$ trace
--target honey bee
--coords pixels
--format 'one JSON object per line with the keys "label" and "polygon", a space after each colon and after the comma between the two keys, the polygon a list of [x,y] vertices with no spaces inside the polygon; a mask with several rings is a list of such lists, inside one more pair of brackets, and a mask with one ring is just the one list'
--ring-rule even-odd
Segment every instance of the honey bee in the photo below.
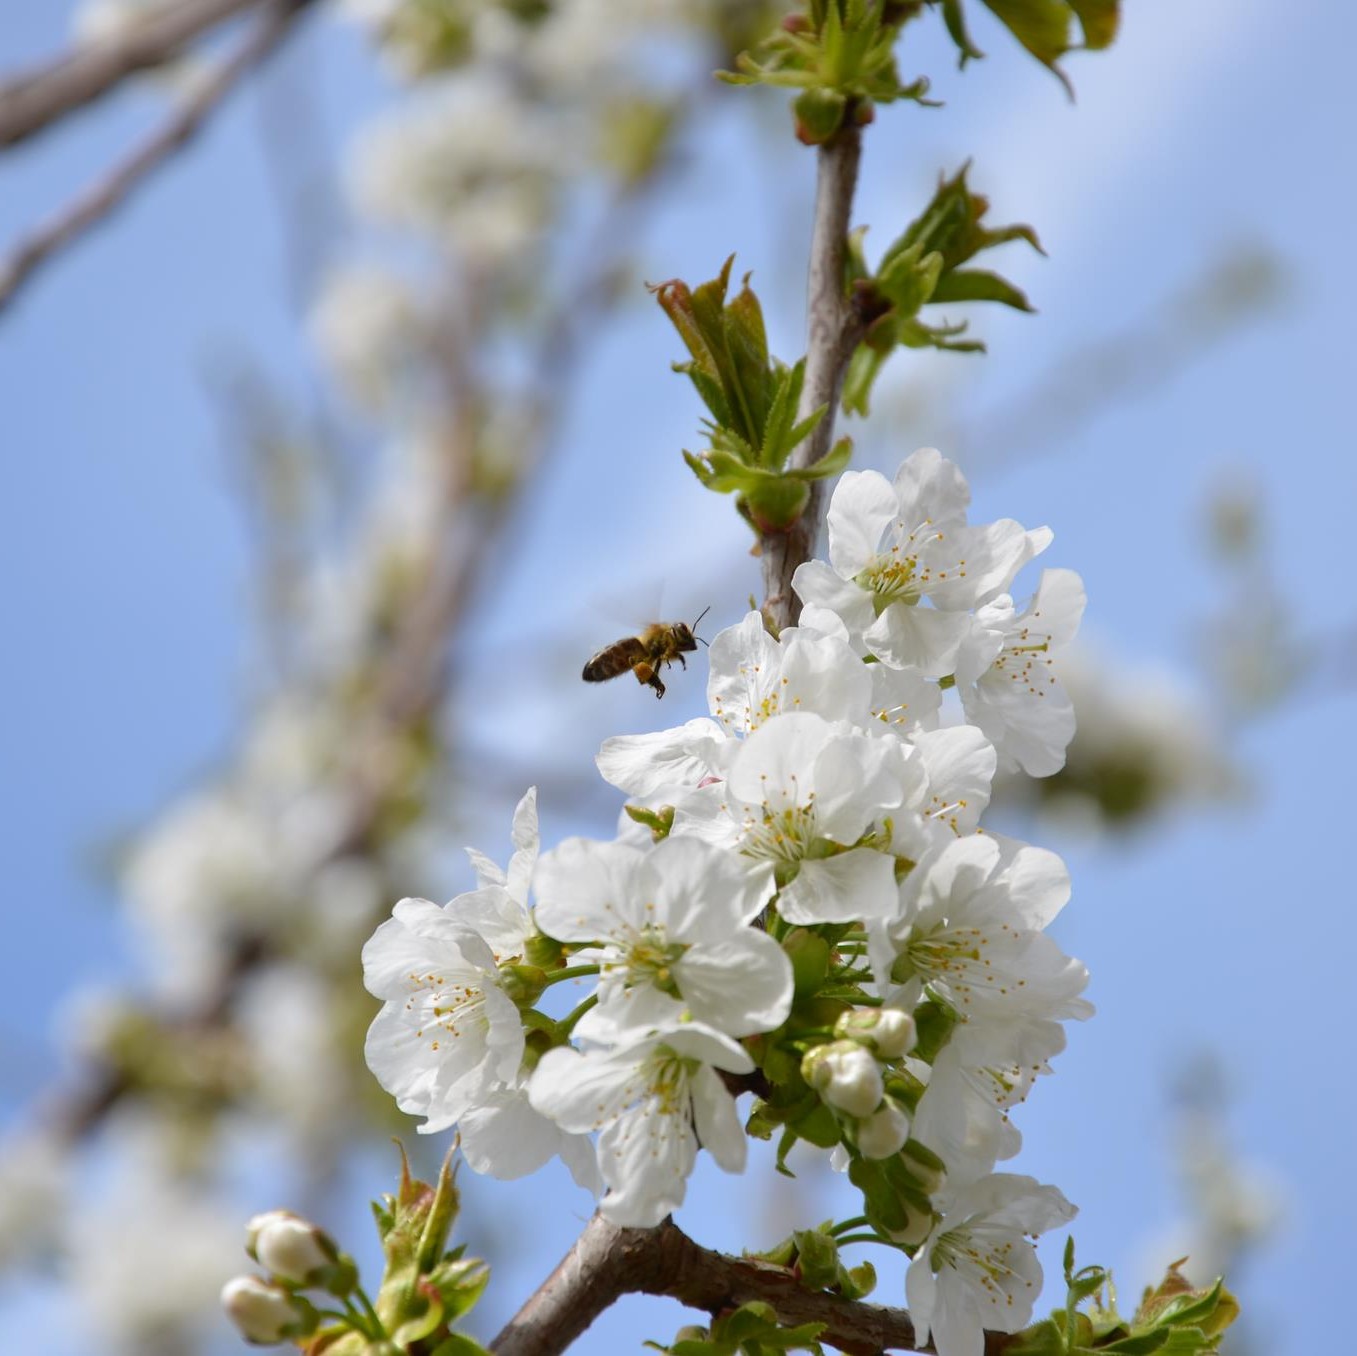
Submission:
{"label": "honey bee", "polygon": [[660,666],[677,661],[686,669],[685,653],[695,651],[700,638],[695,635],[696,627],[710,609],[706,608],[692,624],[655,622],[647,626],[637,635],[622,638],[598,651],[584,666],[582,677],[586,682],[602,682],[617,677],[630,668],[640,684],[652,686],[658,699],[664,696],[666,688],[659,675]]}

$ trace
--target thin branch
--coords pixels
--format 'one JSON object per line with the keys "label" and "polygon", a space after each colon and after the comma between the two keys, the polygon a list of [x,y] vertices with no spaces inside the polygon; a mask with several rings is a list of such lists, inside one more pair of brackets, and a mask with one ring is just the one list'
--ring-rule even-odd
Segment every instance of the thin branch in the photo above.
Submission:
{"label": "thin branch", "polygon": [[[802,469],[822,459],[832,445],[836,414],[847,365],[861,332],[861,322],[844,286],[847,238],[861,152],[861,130],[850,124],[818,149],[816,202],[808,276],[806,370],[797,416],[802,420],[824,405],[827,413],[811,435],[793,452],[788,465]],[[803,514],[787,533],[767,534],[761,542],[766,613],[777,628],[794,624],[800,609],[790,584],[796,568],[813,554],[821,516],[823,481],[810,483],[810,497]]]}
{"label": "thin branch", "polygon": [[112,213],[141,182],[191,140],[235,85],[280,44],[300,11],[312,0],[273,0],[235,52],[225,59],[198,83],[194,91],[151,136],[61,210],[21,239],[0,265],[0,309],[10,302],[19,289],[43,263]]}
{"label": "thin branch", "polygon": [[[848,1300],[826,1292],[803,1289],[794,1270],[750,1258],[725,1255],[700,1247],[669,1220],[654,1229],[621,1229],[596,1214],[557,1268],[492,1342],[493,1356],[561,1356],[601,1313],[626,1294],[646,1294],[676,1299],[686,1306],[714,1315],[754,1300],[768,1303],[786,1326],[812,1322],[825,1324],[820,1340],[853,1356],[877,1356],[890,1351],[934,1351],[931,1343],[920,1345],[907,1310]],[[985,1356],[999,1356],[1012,1342],[1006,1334],[987,1333]]]}
{"label": "thin branch", "polygon": [[236,14],[259,7],[263,0],[185,0],[141,19],[125,32],[78,48],[31,71],[13,76],[0,85],[0,148],[23,141],[72,112],[107,93],[132,74],[164,64],[198,36]]}

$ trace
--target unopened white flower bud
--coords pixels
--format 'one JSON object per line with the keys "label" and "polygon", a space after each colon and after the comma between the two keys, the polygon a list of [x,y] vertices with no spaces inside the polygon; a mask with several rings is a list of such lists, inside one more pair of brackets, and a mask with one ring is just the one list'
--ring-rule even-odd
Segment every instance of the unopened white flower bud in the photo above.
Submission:
{"label": "unopened white flower bud", "polygon": [[857,1133],[857,1147],[864,1157],[870,1159],[884,1159],[894,1156],[904,1145],[909,1135],[909,1120],[905,1113],[889,1098],[879,1109],[860,1122]]}
{"label": "unopened white flower bud", "polygon": [[842,1040],[810,1050],[802,1061],[802,1075],[827,1103],[855,1117],[869,1116],[880,1104],[885,1091],[877,1060],[867,1049],[853,1041]]}
{"label": "unopened white flower bud", "polygon": [[915,1045],[917,1034],[913,1017],[897,1008],[884,1007],[880,1008],[860,1008],[843,1013],[836,1023],[835,1034],[841,1038],[853,1040],[863,1045],[882,1059],[891,1060],[908,1053]]}
{"label": "unopened white flower bud", "polygon": [[317,1312],[305,1299],[256,1276],[239,1276],[227,1282],[221,1292],[221,1303],[227,1315],[247,1342],[258,1345],[274,1345],[295,1337],[308,1335],[318,1324]]}
{"label": "unopened white flower bud", "polygon": [[247,1252],[273,1275],[286,1282],[301,1285],[312,1283],[335,1263],[338,1251],[324,1233],[312,1224],[288,1211],[274,1210],[253,1217],[247,1225]]}

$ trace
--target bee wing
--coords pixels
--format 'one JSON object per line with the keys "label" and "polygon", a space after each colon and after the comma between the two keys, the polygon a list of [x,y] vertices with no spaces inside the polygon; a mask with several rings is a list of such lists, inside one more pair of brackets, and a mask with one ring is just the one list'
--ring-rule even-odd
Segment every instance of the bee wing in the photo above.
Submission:
{"label": "bee wing", "polygon": [[644,628],[663,616],[661,606],[665,589],[663,581],[656,576],[623,587],[595,593],[588,604],[588,610],[598,617],[604,619],[609,629],[626,630],[639,634]]}

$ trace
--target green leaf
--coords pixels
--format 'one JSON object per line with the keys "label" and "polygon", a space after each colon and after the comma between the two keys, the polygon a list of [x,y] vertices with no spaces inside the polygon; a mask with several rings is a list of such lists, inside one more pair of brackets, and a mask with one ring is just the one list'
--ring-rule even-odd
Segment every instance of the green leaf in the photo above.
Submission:
{"label": "green leaf", "polygon": [[797,1249],[799,1267],[803,1284],[811,1290],[826,1290],[834,1287],[839,1279],[840,1265],[837,1244],[832,1236],[818,1230],[801,1230],[793,1232],[792,1237]]}
{"label": "green leaf", "polygon": [[889,356],[889,350],[881,351],[861,343],[854,352],[848,366],[843,385],[842,406],[845,411],[865,418],[870,412],[870,392]]}
{"label": "green leaf", "polygon": [[1015,1335],[1004,1345],[1005,1356],[1066,1356],[1066,1348],[1062,1331],[1052,1319],[1045,1319]]}
{"label": "green leaf", "polygon": [[852,440],[846,437],[837,441],[828,453],[819,460],[804,468],[800,468],[787,472],[787,476],[803,481],[808,481],[824,479],[838,474],[846,468],[850,460],[852,451]]}
{"label": "green leaf", "polygon": [[779,469],[784,463],[787,455],[801,438],[792,439],[796,411],[804,381],[804,358],[790,368],[783,368],[777,379],[776,388],[763,429],[761,452],[762,465]]}
{"label": "green leaf", "polygon": [[454,1333],[449,1335],[441,1344],[434,1349],[432,1356],[491,1356],[487,1349],[466,1335]]}
{"label": "green leaf", "polygon": [[990,9],[1036,59],[1053,70],[1057,61],[1069,48],[1071,9],[1066,0],[981,0]]}
{"label": "green leaf", "polygon": [[1085,47],[1091,50],[1100,50],[1109,47],[1115,39],[1119,30],[1120,0],[1069,0],[1070,6],[1078,18],[1083,34]]}
{"label": "green leaf", "polygon": [[748,285],[748,273],[743,280],[741,290],[726,307],[722,319],[722,330],[729,369],[726,395],[737,397],[732,401],[742,413],[744,422],[740,431],[751,448],[758,448],[766,422],[774,383],[770,370],[765,328],[761,307],[756,296]]}
{"label": "green leaf", "polygon": [[983,58],[984,53],[974,45],[967,30],[960,0],[942,0],[942,10],[944,22],[948,32],[959,51],[959,66],[963,68],[969,60]]}
{"label": "green leaf", "polygon": [[714,475],[702,459],[685,449],[682,454],[685,461],[704,486],[713,488]]}
{"label": "green leaf", "polygon": [[974,269],[957,269],[941,278],[930,299],[933,303],[984,301],[998,302],[1018,310],[1031,313],[1034,309],[1023,292],[1003,278],[989,271]]}

